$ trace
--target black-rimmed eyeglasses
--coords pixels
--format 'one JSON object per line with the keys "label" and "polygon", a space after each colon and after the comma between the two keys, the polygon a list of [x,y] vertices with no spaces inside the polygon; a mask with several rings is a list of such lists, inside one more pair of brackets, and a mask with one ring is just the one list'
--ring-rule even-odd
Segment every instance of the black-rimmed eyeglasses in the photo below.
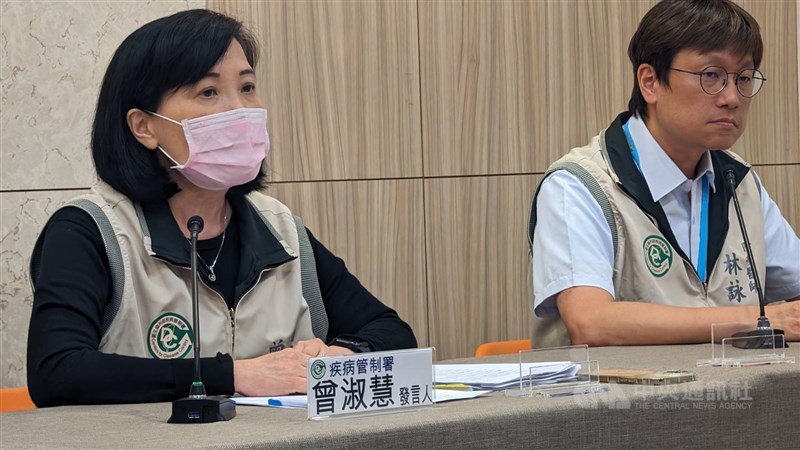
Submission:
{"label": "black-rimmed eyeglasses", "polygon": [[701,87],[706,94],[715,95],[724,90],[727,85],[729,75],[735,75],[735,84],[739,93],[744,97],[750,98],[756,95],[760,90],[766,80],[761,72],[756,69],[746,69],[739,72],[727,72],[725,68],[718,66],[709,66],[699,72],[689,71],[672,67],[671,70],[696,75],[700,77]]}

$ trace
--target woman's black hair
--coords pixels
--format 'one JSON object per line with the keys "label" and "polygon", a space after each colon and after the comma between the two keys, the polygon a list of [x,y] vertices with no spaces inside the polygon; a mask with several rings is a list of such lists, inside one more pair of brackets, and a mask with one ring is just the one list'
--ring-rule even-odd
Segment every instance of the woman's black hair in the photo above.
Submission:
{"label": "woman's black hair", "polygon": [[[255,68],[259,52],[257,42],[250,32],[236,19],[210,10],[196,9],[181,12],[151,22],[136,30],[124,40],[112,57],[102,83],[92,128],[91,147],[95,166],[100,179],[133,200],[143,202],[169,198],[179,189],[171,179],[169,172],[159,161],[159,153],[148,149],[136,140],[127,123],[126,113],[133,108],[156,112],[165,95],[185,86],[193,85],[206,76],[209,71],[223,56],[234,39],[240,44],[250,65]],[[262,167],[255,180],[233,188],[228,192],[232,195],[244,195],[265,185],[266,176]]]}

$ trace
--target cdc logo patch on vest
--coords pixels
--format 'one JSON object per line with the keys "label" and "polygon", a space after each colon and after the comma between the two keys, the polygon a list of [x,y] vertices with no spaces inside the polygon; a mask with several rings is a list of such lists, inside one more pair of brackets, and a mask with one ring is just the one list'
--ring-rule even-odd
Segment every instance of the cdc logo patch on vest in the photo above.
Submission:
{"label": "cdc logo patch on vest", "polygon": [[193,343],[192,339],[193,333],[188,321],[183,317],[178,314],[172,313],[165,313],[160,316],[151,323],[148,333],[148,349],[153,357],[159,359],[172,359],[181,358],[188,354],[192,349]]}
{"label": "cdc logo patch on vest", "polygon": [[665,240],[659,236],[652,235],[645,238],[643,244],[643,248],[645,256],[645,260],[648,268],[652,275],[656,277],[661,277],[668,272],[672,264],[673,257],[671,248]]}

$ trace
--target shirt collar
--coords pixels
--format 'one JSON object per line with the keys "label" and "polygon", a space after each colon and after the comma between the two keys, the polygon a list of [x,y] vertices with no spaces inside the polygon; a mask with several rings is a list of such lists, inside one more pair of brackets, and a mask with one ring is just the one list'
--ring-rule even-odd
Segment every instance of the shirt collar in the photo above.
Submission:
{"label": "shirt collar", "polygon": [[[644,177],[636,165],[622,126],[630,119],[631,114],[627,111],[618,115],[608,128],[601,133],[600,145],[612,177],[619,188],[633,199],[642,211],[655,221],[660,231],[673,248],[676,253],[686,260],[691,260],[683,252],[673,234],[666,216],[660,203],[654,202]],[[714,266],[720,254],[728,232],[729,203],[731,199],[729,190],[725,186],[724,176],[714,179],[715,195],[710,195],[709,202],[708,264]],[[714,172],[722,174],[733,171],[737,187],[748,175],[750,167],[728,151],[720,150],[709,153]]]}
{"label": "shirt collar", "polygon": [[[254,275],[267,267],[275,267],[296,258],[283,239],[268,223],[261,213],[245,197],[235,196],[227,196],[233,211],[239,222],[240,240],[249,244],[241,246],[240,271],[250,270]],[[190,244],[183,234],[173,216],[166,200],[156,201],[138,204],[141,225],[145,234],[146,241],[150,240],[151,255],[159,257],[177,265],[188,267],[190,263]]]}
{"label": "shirt collar", "polygon": [[[633,141],[639,155],[640,169],[653,197],[653,201],[657,202],[680,187],[688,179],[655,140],[642,119],[635,115],[628,120],[628,127]],[[698,168],[699,177],[706,177],[711,190],[715,193],[714,172],[710,153],[707,149],[701,158]]]}

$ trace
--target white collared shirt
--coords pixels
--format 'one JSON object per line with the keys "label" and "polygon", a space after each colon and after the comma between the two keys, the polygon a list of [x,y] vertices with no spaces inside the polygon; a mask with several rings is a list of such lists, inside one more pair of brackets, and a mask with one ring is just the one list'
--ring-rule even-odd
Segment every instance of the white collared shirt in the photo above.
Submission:
{"label": "white collared shirt", "polygon": [[[532,267],[534,284],[534,306],[536,315],[543,317],[559,316],[554,297],[562,291],[573,286],[591,286],[604,289],[614,297],[613,277],[614,251],[611,233],[601,208],[584,184],[567,171],[558,171],[544,179],[537,200],[537,222],[534,234]],[[710,192],[714,192],[714,173],[709,151],[702,156],[695,179],[688,179],[657,143],[642,120],[633,115],[627,125],[638,154],[637,164],[645,179],[654,201],[660,203],[680,247],[696,268],[700,257],[700,245],[703,178],[707,178]],[[761,185],[761,203],[764,219],[766,254],[766,276],[764,282],[765,301],[778,301],[800,296],[800,239],[782,216],[778,207]]]}
{"label": "white collared shirt", "polygon": [[709,150],[704,153],[699,163],[696,178],[688,179],[672,160],[661,148],[650,133],[645,124],[638,116],[632,116],[627,124],[639,156],[638,165],[645,179],[654,201],[661,204],[677,242],[685,254],[689,256],[694,267],[698,268],[699,258],[703,176],[707,179],[710,193],[715,192],[713,168]]}

